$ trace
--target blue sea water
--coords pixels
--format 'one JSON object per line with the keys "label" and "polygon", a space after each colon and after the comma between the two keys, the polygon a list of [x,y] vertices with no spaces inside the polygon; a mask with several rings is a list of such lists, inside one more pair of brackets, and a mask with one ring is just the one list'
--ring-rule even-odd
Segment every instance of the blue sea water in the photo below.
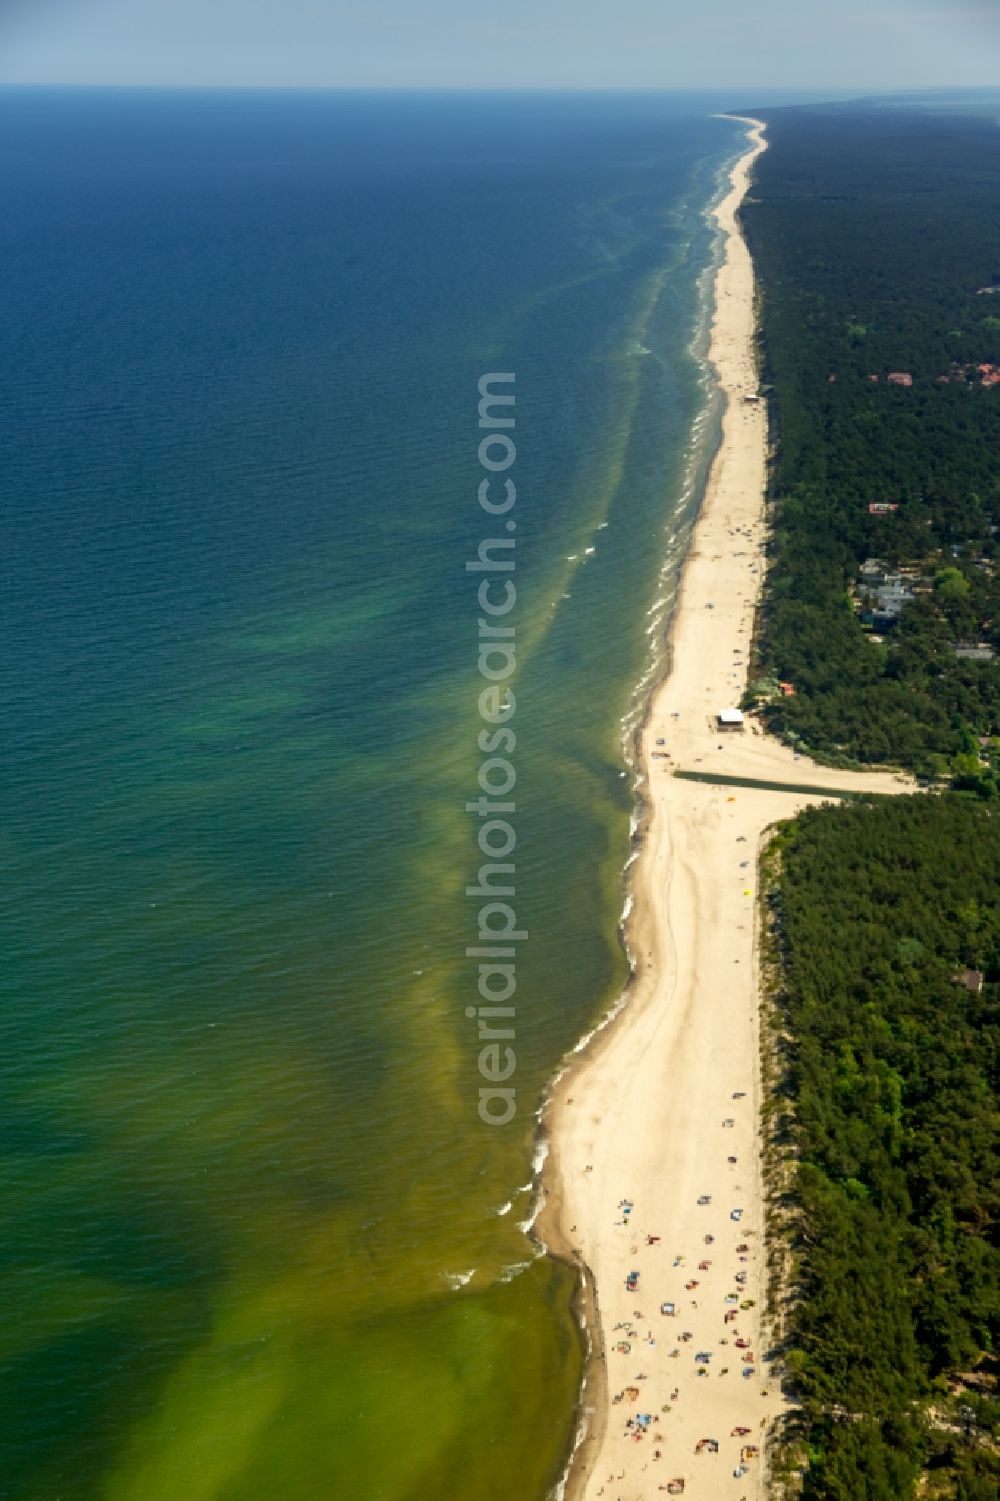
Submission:
{"label": "blue sea water", "polygon": [[[679,557],[718,418],[702,361],[713,236],[704,212],[744,134],[707,96],[430,96],[10,90],[0,92],[2,463],[2,785],[0,1255],[0,1493],[6,1501],[535,1501],[556,1482],[571,1443],[581,1364],[572,1272],[542,1257],[530,1236],[534,1110],[558,1060],[609,1004],[625,973],[616,933],[632,796],[622,749],[641,681],[655,668]],[[478,505],[477,382],[487,370],[516,373],[516,902],[519,924],[515,1120],[499,1129],[479,1121],[475,1005],[476,821],[464,805],[479,794],[476,579],[464,567],[490,530]]]}

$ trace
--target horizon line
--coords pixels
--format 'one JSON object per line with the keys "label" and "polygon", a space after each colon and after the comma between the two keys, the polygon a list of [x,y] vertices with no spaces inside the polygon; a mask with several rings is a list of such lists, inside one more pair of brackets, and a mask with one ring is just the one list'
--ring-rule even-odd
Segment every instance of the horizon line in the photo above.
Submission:
{"label": "horizon line", "polygon": [[996,82],[897,84],[882,85],[833,83],[820,86],[758,83],[750,84],[707,83],[675,85],[631,84],[494,84],[478,85],[448,84],[366,83],[361,84],[333,83],[221,82],[62,80],[6,80],[0,77],[0,89],[27,89],[217,91],[360,93],[474,93],[657,94],[696,93],[741,90],[762,90],[773,93],[857,93],[866,96],[887,94],[985,92],[1000,95],[1000,86]]}

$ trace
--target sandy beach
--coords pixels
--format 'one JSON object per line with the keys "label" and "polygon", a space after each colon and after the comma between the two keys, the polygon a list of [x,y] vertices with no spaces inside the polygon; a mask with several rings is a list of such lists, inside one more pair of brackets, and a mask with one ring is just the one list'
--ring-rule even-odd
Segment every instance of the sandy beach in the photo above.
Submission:
{"label": "sandy beach", "polygon": [[[853,774],[818,767],[765,735],[754,720],[735,732],[719,732],[716,715],[738,704],[746,683],[749,645],[763,570],[766,409],[756,395],[753,267],[735,218],[754,163],[765,146],[761,124],[748,120],[748,146],[716,211],[726,250],[717,275],[710,356],[727,399],[722,438],[684,569],[672,626],[670,672],[654,691],[641,738],[641,782],[646,816],[632,876],[627,937],[635,968],[625,1006],[576,1059],[554,1089],[543,1123],[550,1139],[540,1231],[549,1248],[583,1267],[593,1353],[583,1399],[586,1431],[566,1486],[572,1501],[652,1501],[680,1481],[688,1498],[763,1498],[767,1493],[767,1439],[784,1403],[777,1372],[771,1373],[764,1315],[767,1282],[761,1148],[757,942],[757,855],[767,828],[816,799],[815,787],[900,792],[905,784],[891,773]],[[678,769],[779,782],[803,791],[772,791],[689,781],[673,775]]]}

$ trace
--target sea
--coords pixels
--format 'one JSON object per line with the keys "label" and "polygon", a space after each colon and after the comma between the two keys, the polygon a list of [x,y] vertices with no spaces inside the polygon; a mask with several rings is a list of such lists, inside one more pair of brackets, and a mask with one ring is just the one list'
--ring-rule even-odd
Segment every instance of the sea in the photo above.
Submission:
{"label": "sea", "polygon": [[[12,1501],[534,1501],[556,1493],[577,1431],[583,1353],[573,1269],[545,1257],[530,1230],[539,1205],[537,1112],[555,1069],[614,1003],[628,970],[619,932],[635,803],[629,740],[662,657],[677,568],[720,423],[705,352],[717,238],[707,213],[746,133],[719,96],[12,90],[0,91],[0,462],[2,466],[0,968],[0,1497]],[[502,1021],[480,1016],[481,834],[513,869],[486,925],[515,931],[516,987]],[[509,654],[482,658],[482,579],[516,584]],[[490,686],[513,735],[484,751],[481,696]],[[513,570],[470,571],[487,539],[512,539]],[[483,479],[495,499],[516,482],[515,530],[478,504]],[[478,418],[482,377],[515,402]]]}

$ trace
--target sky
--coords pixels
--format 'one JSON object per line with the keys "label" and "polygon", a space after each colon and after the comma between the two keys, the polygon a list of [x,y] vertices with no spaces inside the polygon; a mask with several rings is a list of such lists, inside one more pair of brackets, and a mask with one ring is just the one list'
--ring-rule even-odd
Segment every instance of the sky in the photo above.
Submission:
{"label": "sky", "polygon": [[868,90],[1000,84],[1000,0],[317,0],[315,0],[0,0],[0,83],[124,84],[494,88],[832,88]]}

